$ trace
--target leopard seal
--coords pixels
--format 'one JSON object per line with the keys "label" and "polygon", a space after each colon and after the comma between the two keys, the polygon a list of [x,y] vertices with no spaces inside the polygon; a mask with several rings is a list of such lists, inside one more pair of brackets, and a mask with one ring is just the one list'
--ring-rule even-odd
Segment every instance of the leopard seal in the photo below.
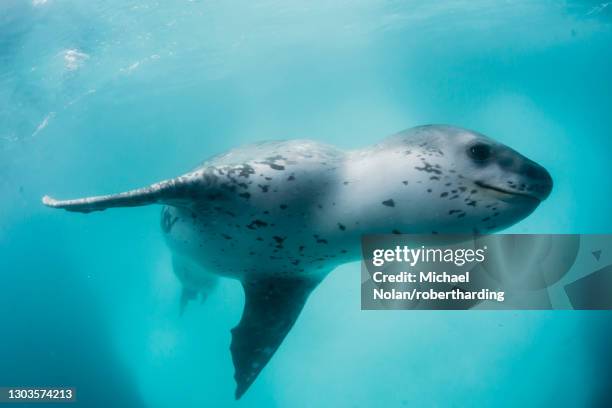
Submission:
{"label": "leopard seal", "polygon": [[231,352],[235,369],[236,399],[241,397],[268,362],[295,322],[310,293],[336,266],[359,259],[361,235],[378,233],[476,233],[493,232],[509,226],[526,217],[551,193],[552,177],[544,168],[510,148],[474,131],[446,125],[428,125],[405,130],[369,147],[347,151],[310,140],[269,141],[238,148],[212,158],[186,174],[142,188],[117,194],[61,201],[45,196],[42,203],[50,207],[85,213],[109,208],[162,204],[161,227],[173,255],[174,270],[183,285],[182,305],[199,295],[204,296],[213,288],[219,276],[240,279],[245,293],[245,306],[240,322],[232,331]]}

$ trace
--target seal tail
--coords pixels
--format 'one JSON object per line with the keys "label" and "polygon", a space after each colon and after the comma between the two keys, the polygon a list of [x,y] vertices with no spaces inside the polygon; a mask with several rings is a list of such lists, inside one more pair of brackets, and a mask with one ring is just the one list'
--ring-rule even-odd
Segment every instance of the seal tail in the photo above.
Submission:
{"label": "seal tail", "polygon": [[153,204],[181,205],[200,192],[205,191],[203,184],[204,180],[202,171],[180,176],[176,178],[162,181],[149,186],[116,194],[104,195],[68,200],[57,200],[47,195],[42,198],[42,203],[48,207],[64,209],[68,211],[86,213],[97,211],[102,211],[108,208],[119,207],[126,207],[143,206]]}

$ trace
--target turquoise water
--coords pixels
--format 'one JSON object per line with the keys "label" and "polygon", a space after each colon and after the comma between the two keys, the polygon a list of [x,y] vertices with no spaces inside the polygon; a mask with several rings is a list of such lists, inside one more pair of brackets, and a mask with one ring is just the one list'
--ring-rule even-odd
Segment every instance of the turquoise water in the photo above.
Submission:
{"label": "turquoise water", "polygon": [[235,403],[229,331],[238,321],[243,305],[239,283],[225,280],[205,305],[192,305],[181,319],[178,314],[179,289],[159,227],[159,207],[123,209],[85,215],[48,210],[40,204],[40,196],[74,197],[126,190],[185,172],[209,156],[250,141],[279,138],[311,138],[347,148],[365,146],[401,129],[425,123],[448,123],[477,130],[513,147],[548,168],[556,182],[552,195],[531,216],[507,231],[542,233],[612,233],[610,160],[612,147],[612,4],[599,1],[235,1],[116,1],[4,0],[0,5],[0,337],[0,385],[77,386],[80,407],[150,407],[257,406],[274,407],[471,406],[604,406],[612,379],[609,337],[611,314],[569,311],[527,312],[361,312],[358,263],[336,269],[312,295],[292,332],[243,399]]}

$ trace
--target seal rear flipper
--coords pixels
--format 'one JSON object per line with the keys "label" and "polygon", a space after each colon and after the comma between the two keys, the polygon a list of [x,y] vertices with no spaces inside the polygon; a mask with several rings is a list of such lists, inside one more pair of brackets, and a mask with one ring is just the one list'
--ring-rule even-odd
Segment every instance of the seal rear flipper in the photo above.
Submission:
{"label": "seal rear flipper", "polygon": [[86,213],[103,210],[114,207],[130,207],[154,204],[162,204],[188,207],[197,198],[215,194],[210,190],[213,188],[214,178],[210,177],[205,170],[200,170],[174,178],[155,183],[149,186],[116,194],[103,195],[69,200],[58,200],[46,195],[42,199],[43,204],[49,207],[64,209],[68,211]]}
{"label": "seal rear flipper", "polygon": [[[199,296],[201,303],[204,303],[207,298],[217,286],[220,276],[208,273],[204,270],[195,262],[177,254],[173,254],[172,258],[173,270],[182,285],[182,289],[180,297],[180,315],[182,316],[186,308],[190,301],[196,300]],[[164,224],[162,220],[162,229]]]}
{"label": "seal rear flipper", "polygon": [[232,331],[231,353],[235,369],[235,378],[237,385],[235,396],[238,400],[253,382],[268,362],[294,324],[308,297],[320,280],[315,278],[304,277],[300,278],[270,278],[242,281],[245,294],[245,304],[243,314],[239,324]]}
{"label": "seal rear flipper", "polygon": [[179,316],[183,316],[184,313],[188,303],[193,300],[197,299],[198,292],[194,290],[187,288],[183,287],[181,293],[180,299],[180,303]]}

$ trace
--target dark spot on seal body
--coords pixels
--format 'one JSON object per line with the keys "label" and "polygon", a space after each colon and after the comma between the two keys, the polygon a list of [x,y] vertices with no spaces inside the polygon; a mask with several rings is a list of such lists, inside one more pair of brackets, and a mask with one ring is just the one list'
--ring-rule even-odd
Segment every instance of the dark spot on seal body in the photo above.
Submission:
{"label": "dark spot on seal body", "polygon": [[267,193],[269,189],[269,185],[263,185],[259,184],[258,187],[263,191],[261,192]]}
{"label": "dark spot on seal body", "polygon": [[273,236],[273,238],[277,245],[276,247],[278,248],[282,248],[283,247],[283,243],[286,238],[287,237]]}
{"label": "dark spot on seal body", "polygon": [[247,164],[243,164],[239,169],[239,176],[242,177],[248,178],[250,175],[255,173],[255,172],[254,168]]}
{"label": "dark spot on seal body", "polygon": [[410,183],[406,180],[405,180],[401,182],[403,183],[401,184],[407,185]]}
{"label": "dark spot on seal body", "polygon": [[344,181],[343,183],[345,186],[349,184],[349,181]]}
{"label": "dark spot on seal body", "polygon": [[248,199],[250,198],[251,194],[247,192],[245,192],[238,195],[243,198]]}
{"label": "dark spot on seal body", "polygon": [[295,180],[295,177],[292,173],[287,179],[288,181],[292,181]]}
{"label": "dark spot on seal body", "polygon": [[448,196],[448,192],[444,192],[440,194],[440,197],[444,197]]}
{"label": "dark spot on seal body", "polygon": [[261,220],[255,219],[257,220],[253,220],[248,226],[247,224],[247,228],[251,229],[255,229],[261,227],[265,227],[269,224],[266,222]]}
{"label": "dark spot on seal body", "polygon": [[420,167],[416,166],[415,169],[419,171],[424,171],[428,173],[433,173],[439,175],[443,173],[435,167],[440,167],[437,165],[438,166],[433,166],[430,164],[426,162],[423,162],[423,167]]}
{"label": "dark spot on seal body", "polygon": [[392,232],[392,234],[400,235],[402,234],[401,231],[397,230],[398,229],[393,229]]}
{"label": "dark spot on seal body", "polygon": [[226,234],[224,234],[222,233],[221,235],[224,239],[229,240],[233,239],[232,238],[232,237]]}
{"label": "dark spot on seal body", "polygon": [[394,207],[395,205],[394,201],[393,199],[390,199],[383,201],[382,204],[389,207]]}
{"label": "dark spot on seal body", "polygon": [[342,225],[344,224],[339,223],[337,224],[340,230],[344,231],[346,230],[346,226]]}
{"label": "dark spot on seal body", "polygon": [[313,235],[313,236],[315,239],[317,243],[328,244],[328,241],[325,239],[320,238],[318,235]]}
{"label": "dark spot on seal body", "polygon": [[279,207],[284,210],[285,209],[286,209],[289,207],[285,204],[281,204]]}
{"label": "dark spot on seal body", "polygon": [[284,166],[275,164],[276,163],[268,163],[269,166],[274,170],[284,170],[285,168]]}

